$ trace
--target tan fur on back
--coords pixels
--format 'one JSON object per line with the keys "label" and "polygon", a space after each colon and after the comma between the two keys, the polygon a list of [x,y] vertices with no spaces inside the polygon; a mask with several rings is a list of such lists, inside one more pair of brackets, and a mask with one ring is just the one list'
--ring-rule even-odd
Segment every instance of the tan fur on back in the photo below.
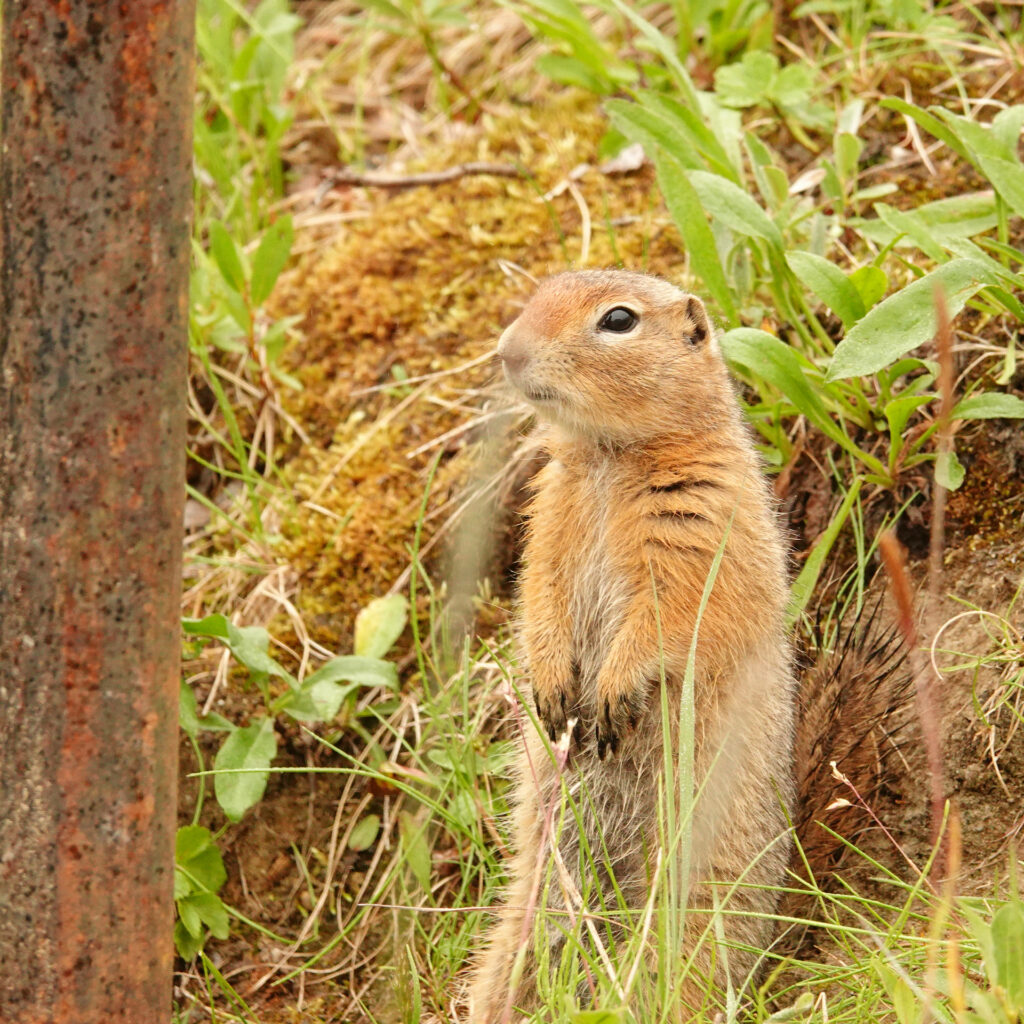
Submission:
{"label": "tan fur on back", "polygon": [[[657,842],[657,790],[663,762],[659,682],[664,665],[669,707],[677,707],[704,584],[725,535],[724,556],[699,629],[695,684],[695,771],[701,791],[693,820],[691,902],[697,910],[711,906],[707,881],[746,882],[732,897],[731,908],[769,915],[778,901],[762,887],[781,884],[789,852],[783,808],[792,798],[793,681],[783,619],[787,593],[782,535],[772,501],[701,303],[666,282],[635,273],[571,272],[544,281],[521,315],[503,334],[499,347],[509,381],[536,406],[550,455],[530,506],[521,590],[520,650],[542,728],[554,739],[577,719],[565,771],[569,791],[589,794],[580,828],[570,814],[558,840],[561,857],[583,891],[581,842],[607,853],[607,865],[631,908],[644,906]],[[547,856],[542,825],[545,808],[560,798],[561,778],[542,735],[530,728],[515,797],[515,853],[506,905],[474,970],[471,1021],[489,1024],[504,1019],[513,961],[523,939],[524,909],[531,897],[535,865]],[[726,917],[726,939],[765,948],[771,923],[743,915]],[[526,1012],[537,1006],[535,962],[531,953],[512,1004]],[[731,949],[728,958],[734,986],[754,967],[753,956]],[[721,962],[702,947],[696,964],[724,984]],[[635,327],[619,332],[606,325],[630,321],[622,311],[635,315]],[[561,934],[549,937],[556,963]],[[548,907],[566,898],[552,890]],[[679,949],[680,964],[692,950]]]}

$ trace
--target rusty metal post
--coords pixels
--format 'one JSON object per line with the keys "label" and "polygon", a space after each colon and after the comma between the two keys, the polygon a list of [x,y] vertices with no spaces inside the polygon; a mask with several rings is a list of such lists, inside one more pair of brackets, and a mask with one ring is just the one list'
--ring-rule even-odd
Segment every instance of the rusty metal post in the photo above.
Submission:
{"label": "rusty metal post", "polygon": [[183,501],[192,100],[195,0],[3,0],[0,64],[0,657],[0,1022],[154,1023],[170,1017],[181,537]]}

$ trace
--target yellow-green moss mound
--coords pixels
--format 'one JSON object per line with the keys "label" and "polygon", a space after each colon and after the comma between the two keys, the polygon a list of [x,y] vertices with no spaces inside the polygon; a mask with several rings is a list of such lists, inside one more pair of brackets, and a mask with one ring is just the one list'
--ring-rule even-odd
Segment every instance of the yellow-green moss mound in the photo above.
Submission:
{"label": "yellow-green moss mound", "polygon": [[[291,410],[314,440],[289,462],[286,475],[296,500],[281,554],[300,574],[300,608],[325,644],[348,635],[353,615],[371,596],[388,590],[409,564],[408,552],[423,499],[427,469],[439,446],[444,450],[430,498],[422,540],[427,544],[469,470],[467,436],[456,429],[477,415],[497,374],[485,356],[531,290],[527,274],[538,277],[574,266],[627,266],[679,277],[685,266],[648,168],[613,174],[599,170],[598,144],[607,126],[595,104],[564,100],[462,128],[449,144],[430,153],[412,170],[439,169],[474,161],[516,166],[522,177],[468,175],[451,182],[371,195],[366,217],[348,224],[331,246],[307,258],[276,295],[277,314],[302,314],[303,341],[291,352],[291,363],[305,389],[292,398]],[[421,383],[415,379],[476,361],[471,368]]]}

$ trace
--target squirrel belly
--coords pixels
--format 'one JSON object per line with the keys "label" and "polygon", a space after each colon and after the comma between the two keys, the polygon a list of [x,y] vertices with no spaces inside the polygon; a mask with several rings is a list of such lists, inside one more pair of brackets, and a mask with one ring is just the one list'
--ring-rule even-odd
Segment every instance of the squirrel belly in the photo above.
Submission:
{"label": "squirrel belly", "polygon": [[[659,789],[664,786],[665,742],[677,751],[678,720],[662,721],[662,678],[669,709],[679,709],[684,676],[696,630],[693,760],[696,797],[691,829],[688,930],[677,959],[719,983],[740,987],[771,938],[773,914],[791,850],[786,811],[793,800],[795,686],[783,616],[788,595],[783,531],[700,300],[657,278],[623,272],[574,272],[547,279],[501,339],[498,350],[508,379],[535,407],[546,427],[549,462],[538,474],[528,516],[520,591],[519,651],[545,737],[527,725],[514,796],[514,854],[509,892],[471,981],[471,1020],[483,1024],[505,1020],[509,1004],[526,1013],[538,1006],[538,971],[531,911],[537,896],[538,865],[558,857],[545,900],[547,911],[642,910],[649,898],[659,841]],[[702,935],[715,902],[728,904],[721,921],[729,953],[722,957]],[[557,966],[568,925],[547,928],[548,965]],[[564,765],[552,756],[550,742],[564,736],[573,724]],[[682,991],[694,1011],[705,986]],[[558,815],[565,786],[576,810]],[[701,612],[707,581],[714,572],[713,585]]]}

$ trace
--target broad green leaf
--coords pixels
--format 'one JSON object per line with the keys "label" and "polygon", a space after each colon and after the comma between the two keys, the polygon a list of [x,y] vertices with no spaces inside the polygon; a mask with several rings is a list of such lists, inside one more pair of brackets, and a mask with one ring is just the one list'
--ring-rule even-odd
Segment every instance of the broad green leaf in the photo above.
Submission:
{"label": "broad green leaf", "polygon": [[193,886],[184,872],[176,866],[174,870],[173,897],[176,900],[183,898],[193,891]]}
{"label": "broad green leaf", "polygon": [[223,295],[223,304],[230,315],[230,319],[242,333],[248,334],[252,324],[252,318],[248,307],[240,294],[233,291],[229,291]]}
{"label": "broad green leaf", "polygon": [[840,132],[836,135],[835,144],[835,157],[836,169],[842,181],[852,183],[855,178],[859,159],[864,144],[856,135],[845,132]]}
{"label": "broad green leaf", "polygon": [[1018,1013],[1024,1009],[1024,903],[1018,900],[1005,904],[997,910],[992,919],[991,932],[997,984],[1004,990],[1008,1003]]}
{"label": "broad green leaf", "polygon": [[212,893],[196,893],[187,897],[187,901],[210,931],[217,939],[226,939],[229,934],[229,921],[226,909],[220,898]]}
{"label": "broad green leaf", "polygon": [[697,170],[702,165],[693,150],[686,146],[677,128],[669,122],[663,113],[635,103],[622,100],[609,100],[605,105],[613,124],[626,138],[642,144],[649,155],[654,158],[659,147],[663,149],[684,167]]}
{"label": "broad green leaf", "polygon": [[928,258],[937,263],[945,262],[946,254],[938,241],[914,213],[905,213],[885,204],[879,203],[873,207],[877,215],[893,233],[894,237],[901,234],[910,239]]}
{"label": "broad green leaf", "polygon": [[269,643],[269,633],[262,627],[237,627],[222,614],[213,614],[201,619],[182,619],[182,629],[190,635],[199,635],[222,639],[233,653],[236,659],[252,671],[275,676],[288,680],[292,678],[286,670],[267,654]]}
{"label": "broad green leaf", "polygon": [[426,826],[408,811],[399,812],[399,829],[401,844],[405,859],[423,893],[429,895],[432,869],[430,850],[426,836]]}
{"label": "broad green leaf", "polygon": [[227,880],[227,874],[223,862],[221,852],[217,846],[211,843],[209,847],[197,856],[184,863],[181,868],[203,889],[210,892],[217,892]]}
{"label": "broad green leaf", "polygon": [[892,996],[893,1005],[899,1024],[920,1024],[923,1013],[923,1007],[915,994],[903,977],[897,976],[894,982]]}
{"label": "broad green leaf", "polygon": [[933,201],[917,207],[914,212],[932,231],[935,236],[941,240],[951,237],[967,237],[985,232],[996,226],[997,220],[994,198],[991,190],[964,194]]}
{"label": "broad green leaf", "polygon": [[463,830],[469,830],[480,819],[480,810],[476,801],[473,797],[471,792],[463,789],[456,791],[448,806],[448,816]]}
{"label": "broad green leaf", "polygon": [[273,705],[273,711],[283,711],[296,720],[304,722],[330,722],[334,720],[348,697],[360,688],[359,684],[352,683],[344,685],[328,680],[322,680],[310,685],[304,684],[286,695]]}
{"label": "broad green leaf", "polygon": [[822,167],[824,174],[820,186],[823,194],[835,203],[843,203],[843,186],[837,170],[833,164],[827,160],[822,160]]}
{"label": "broad green leaf", "polygon": [[726,107],[720,103],[713,92],[701,92],[697,94],[698,106],[691,108],[699,122],[705,123],[727,156],[732,172],[724,175],[738,182],[744,182],[741,142],[743,135],[742,115],[740,111]]}
{"label": "broad green leaf", "polygon": [[289,674],[267,653],[269,645],[269,635],[266,629],[258,626],[240,627],[229,624],[228,644],[234,657],[252,671],[288,678]]}
{"label": "broad green leaf", "polygon": [[915,121],[922,127],[948,146],[966,161],[973,162],[967,148],[963,144],[954,131],[933,114],[903,100],[895,97],[887,97],[880,102],[881,107],[894,110]]}
{"label": "broad green leaf", "polygon": [[991,132],[1005,153],[1011,156],[1016,155],[1022,128],[1024,124],[1024,105],[1015,105],[1000,111],[993,117],[990,127]]}
{"label": "broad green leaf", "polygon": [[498,774],[505,772],[513,760],[514,756],[511,743],[503,741],[499,741],[489,745],[485,760],[486,771]]}
{"label": "broad green leaf", "polygon": [[237,821],[262,798],[268,781],[271,762],[276,753],[277,743],[273,719],[261,717],[245,728],[238,728],[225,739],[214,760],[215,780],[215,795],[226,816],[232,821]]}
{"label": "broad green leaf", "polygon": [[903,394],[889,401],[884,408],[884,414],[889,425],[892,442],[895,448],[898,439],[901,435],[911,415],[920,407],[934,401],[935,395]]}
{"label": "broad green leaf", "polygon": [[692,268],[702,279],[708,292],[731,323],[738,321],[738,313],[719,256],[713,235],[698,197],[679,162],[659,148],[652,155],[663,197],[686,247]]}
{"label": "broad green leaf", "polygon": [[855,98],[846,104],[839,113],[837,121],[836,135],[837,139],[843,134],[856,137],[862,120],[865,103],[863,99]]}
{"label": "broad green leaf", "polygon": [[[708,169],[738,183],[742,178],[736,168],[742,166],[737,158],[739,153],[731,154],[715,132],[708,125],[715,123],[713,118],[692,110],[673,97],[652,90],[637,94],[637,100],[654,113],[660,113],[672,128],[677,141],[675,148],[667,147],[670,153],[681,159],[681,154],[697,153],[699,168],[701,159],[706,164]],[[727,110],[726,114],[739,117],[736,112]]]}
{"label": "broad green leaf", "polygon": [[575,57],[561,54],[547,53],[537,59],[534,65],[536,72],[547,77],[560,84],[579,88],[598,96],[606,94],[615,88],[614,83],[606,77],[595,75],[587,64]]}
{"label": "broad green leaf", "polygon": [[[867,186],[856,190],[853,194],[852,198],[855,203],[864,203],[888,196],[898,191],[898,186],[893,182],[885,182],[872,186]],[[848,223],[855,225],[859,223],[855,219],[851,219]]]}
{"label": "broad green leaf", "polygon": [[960,401],[952,411],[950,418],[967,420],[980,419],[1019,419],[1024,418],[1024,400],[1016,396],[998,392],[987,392],[972,395]]}
{"label": "broad green leaf", "polygon": [[190,891],[194,891],[196,885],[210,892],[217,892],[226,880],[227,876],[220,851],[208,829],[202,826],[182,826],[177,830],[175,845],[175,861],[189,881]]}
{"label": "broad green leaf", "polygon": [[354,651],[356,655],[371,658],[381,658],[392,648],[404,629],[408,616],[408,601],[400,594],[375,599],[359,612],[355,622]]}
{"label": "broad green leaf", "polygon": [[623,1024],[627,1021],[633,1019],[628,1010],[622,1009],[578,1010],[571,1013],[568,1018],[568,1024]]}
{"label": "broad green leaf", "polygon": [[428,757],[431,762],[445,770],[450,772],[456,770],[456,762],[449,750],[432,748],[428,752]]}
{"label": "broad green leaf", "polygon": [[977,166],[979,157],[986,155],[1005,157],[1012,156],[1003,147],[998,136],[992,133],[989,127],[964,116],[956,114],[949,109],[933,106],[931,110],[947,124],[952,133],[968,150],[973,163]]}
{"label": "broad green leaf", "polygon": [[343,656],[327,662],[274,705],[299,721],[331,721],[336,717],[344,701],[359,689],[368,687],[397,688],[397,670],[393,664],[380,659],[356,656]]}
{"label": "broad green leaf", "polygon": [[872,264],[859,268],[850,274],[849,279],[857,290],[866,310],[871,310],[883,296],[888,287],[888,279],[884,271]]}
{"label": "broad green leaf", "polygon": [[886,299],[864,316],[847,334],[836,348],[826,378],[826,382],[875,372],[934,336],[936,328],[934,291],[938,286],[944,291],[950,318],[957,316],[971,296],[983,287],[994,282],[993,275],[976,260],[956,259],[939,267]]}
{"label": "broad green leaf", "polygon": [[[1020,276],[993,258],[979,245],[968,239],[956,239],[949,242],[948,247],[954,256],[975,260],[987,268],[994,277],[1002,281],[1005,287],[1015,289],[1019,287],[1021,280]],[[1011,296],[1002,288],[993,287],[990,292],[990,297],[998,297],[998,301],[1002,302],[1020,319],[1024,319],[1024,309],[1015,297]],[[993,239],[986,239],[986,243],[998,248],[1000,243]],[[1014,260],[1020,259],[1020,254],[1015,251],[1010,258]]]}
{"label": "broad green leaf", "polygon": [[815,1000],[814,994],[810,992],[804,992],[789,1006],[784,1007],[765,1019],[764,1024],[787,1024],[787,1022],[802,1021],[806,1019],[812,1019],[812,1010]]}
{"label": "broad green leaf", "polygon": [[978,909],[965,902],[961,902],[957,910],[967,921],[971,935],[977,945],[986,974],[990,985],[994,986],[997,982],[996,973],[996,959],[989,920]]}
{"label": "broad green leaf", "polygon": [[955,452],[952,450],[938,453],[935,462],[935,478],[938,483],[950,491],[954,491],[960,487],[965,476],[965,471]]}
{"label": "broad green leaf", "polygon": [[304,680],[302,686],[313,685],[322,681],[347,681],[368,687],[381,687],[394,690],[397,686],[397,670],[394,664],[378,658],[350,655],[335,658],[327,662]]}
{"label": "broad green leaf", "polygon": [[668,36],[645,19],[638,11],[635,4],[620,0],[610,0],[611,4],[636,27],[650,49],[660,57],[663,65],[673,80],[683,102],[692,109],[697,109],[698,95],[688,72],[675,51],[674,46]]}
{"label": "broad green leaf", "polygon": [[210,731],[231,732],[235,727],[234,723],[214,711],[198,719],[200,728],[204,730]]}
{"label": "broad green leaf", "polygon": [[1001,157],[979,154],[979,161],[982,171],[1013,212],[1020,216],[1024,216],[1024,168],[1019,161],[1005,159]]}
{"label": "broad green leaf", "polygon": [[200,936],[193,936],[179,919],[175,924],[174,931],[174,937],[175,947],[184,961],[191,961],[196,957],[202,948],[203,940],[200,927]]}
{"label": "broad green leaf", "polygon": [[241,294],[244,288],[245,276],[237,246],[223,225],[218,221],[212,221],[209,227],[210,250],[225,282],[236,292]]}
{"label": "broad green leaf", "polygon": [[380,826],[380,817],[374,813],[366,816],[355,826],[350,834],[348,844],[350,850],[357,851],[362,851],[370,848],[376,839]]}
{"label": "broad green leaf", "polygon": [[[981,234],[995,227],[998,221],[994,194],[991,190],[960,195],[923,204],[907,214],[927,229],[936,242],[948,246],[951,242]],[[880,219],[852,220],[853,225],[866,237],[883,247],[892,245],[901,231]],[[907,246],[914,243],[909,239],[895,244]]]}
{"label": "broad green leaf", "polygon": [[199,103],[196,107],[197,115],[193,120],[194,142],[194,151],[197,163],[213,177],[217,185],[217,190],[220,195],[231,195],[234,186],[232,181],[233,167],[219,133],[213,131],[201,114]]}
{"label": "broad green leaf", "polygon": [[778,338],[764,331],[751,328],[737,328],[720,337],[719,344],[727,361],[744,366],[782,393],[795,408],[832,439],[845,444],[848,440],[829,415],[820,397],[820,383],[816,382],[812,385],[805,372],[807,365],[796,352]]}
{"label": "broad green leaf", "polygon": [[750,132],[745,132],[743,138],[744,144],[758,188],[765,203],[774,208],[780,207],[788,199],[788,180],[783,172],[775,164],[771,153],[761,140]]}
{"label": "broad green leaf", "polygon": [[615,91],[616,85],[627,84],[635,79],[636,73],[634,66],[618,60],[612,51],[602,43],[578,5],[566,0],[529,0],[521,10],[526,21],[536,29],[536,34],[544,36],[550,41],[561,41],[599,85],[598,94],[605,94]]}
{"label": "broad green leaf", "polygon": [[388,0],[362,0],[362,4],[364,8],[382,15],[387,18],[393,20],[397,25],[401,25],[406,21],[406,17],[400,9]]}
{"label": "broad green leaf", "polygon": [[782,68],[772,84],[771,97],[782,108],[795,108],[808,101],[815,85],[814,72],[807,64],[791,63]]}
{"label": "broad green leaf", "polygon": [[833,263],[815,254],[801,251],[791,251],[786,254],[787,263],[796,276],[837,315],[847,329],[865,315],[866,309],[860,294],[844,273]]}
{"label": "broad green leaf", "polygon": [[722,103],[728,106],[742,108],[763,104],[771,99],[774,85],[779,69],[777,57],[764,51],[746,52],[739,62],[719,67],[715,73],[715,91]]}
{"label": "broad green leaf", "polygon": [[293,239],[292,221],[290,216],[284,216],[279,218],[265,230],[252,261],[252,273],[250,289],[251,301],[256,306],[262,305],[269,296],[290,255]]}
{"label": "broad green leaf", "polygon": [[203,933],[202,920],[197,910],[193,905],[190,896],[178,901],[177,906],[178,915],[181,923],[189,934],[195,938],[201,938]]}
{"label": "broad green leaf", "polygon": [[179,692],[179,726],[184,733],[194,740],[197,738],[200,725],[197,710],[197,701],[192,687],[183,681],[180,685]]}
{"label": "broad green leaf", "polygon": [[719,175],[703,171],[689,171],[687,176],[706,211],[724,224],[741,234],[762,239],[780,251],[783,246],[782,236],[777,226],[746,190]]}
{"label": "broad green leaf", "polygon": [[215,637],[227,640],[230,632],[231,622],[222,614],[212,614],[202,619],[183,618],[182,627],[187,634]]}
{"label": "broad green leaf", "polygon": [[186,861],[200,853],[212,843],[212,837],[210,831],[202,826],[194,825],[192,826],[183,826],[177,830],[175,841],[175,853],[176,861],[180,863]]}

